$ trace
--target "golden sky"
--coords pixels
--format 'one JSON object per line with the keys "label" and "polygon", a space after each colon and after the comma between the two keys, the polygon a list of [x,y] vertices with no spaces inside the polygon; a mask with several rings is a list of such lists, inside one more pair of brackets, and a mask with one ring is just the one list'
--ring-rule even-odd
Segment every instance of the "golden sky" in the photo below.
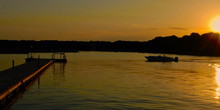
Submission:
{"label": "golden sky", "polygon": [[204,33],[211,31],[209,26],[211,18],[220,15],[220,0],[0,0],[0,39],[29,40],[81,40],[85,41],[94,40],[112,41],[121,40],[129,40],[142,41],[149,40],[157,36],[163,36],[176,35],[180,37],[184,35],[188,35],[193,32]]}

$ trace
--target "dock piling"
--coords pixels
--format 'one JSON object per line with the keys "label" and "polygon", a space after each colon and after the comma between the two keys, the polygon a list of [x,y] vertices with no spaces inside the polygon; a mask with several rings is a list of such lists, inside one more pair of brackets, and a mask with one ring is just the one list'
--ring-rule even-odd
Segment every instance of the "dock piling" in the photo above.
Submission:
{"label": "dock piling", "polygon": [[15,63],[13,59],[12,61],[12,68],[14,68],[14,63]]}
{"label": "dock piling", "polygon": [[40,55],[38,55],[38,69],[40,66]]}

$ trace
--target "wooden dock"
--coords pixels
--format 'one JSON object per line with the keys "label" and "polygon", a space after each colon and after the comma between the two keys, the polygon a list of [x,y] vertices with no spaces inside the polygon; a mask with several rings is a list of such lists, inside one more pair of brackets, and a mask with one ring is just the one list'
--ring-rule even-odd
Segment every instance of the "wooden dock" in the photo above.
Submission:
{"label": "wooden dock", "polygon": [[7,104],[13,98],[23,89],[38,75],[51,64],[55,61],[51,59],[40,59],[38,60],[33,60],[9,69],[2,71],[0,71],[0,108],[4,107],[6,103]]}
{"label": "wooden dock", "polygon": [[[55,62],[59,62],[66,63],[67,61],[67,59],[42,59],[41,57],[41,60],[53,60]],[[26,58],[25,60],[27,61],[25,62],[36,61],[38,60],[38,58]]]}
{"label": "wooden dock", "polygon": [[25,60],[26,60],[26,63],[14,67],[14,60],[13,61],[12,66],[13,67],[3,71],[0,71],[0,109],[2,108],[12,100],[10,99],[12,99],[17,96],[17,94],[21,91],[34,79],[45,69],[49,66],[54,62],[59,62],[66,63],[67,61],[65,54],[65,53],[62,52],[61,51],[59,59],[55,58],[55,54],[57,53],[53,53],[51,59],[45,58],[40,58],[39,54],[38,57],[39,58],[33,58],[32,54],[30,54],[30,56],[28,52],[28,56]]}

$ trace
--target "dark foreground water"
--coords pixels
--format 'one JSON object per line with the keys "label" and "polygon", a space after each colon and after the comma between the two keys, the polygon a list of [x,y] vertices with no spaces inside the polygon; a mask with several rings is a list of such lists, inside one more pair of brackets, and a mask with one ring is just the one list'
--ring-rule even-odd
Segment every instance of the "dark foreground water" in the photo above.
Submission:
{"label": "dark foreground water", "polygon": [[[28,89],[22,96],[16,100],[13,105],[8,108],[14,110],[28,110],[51,109],[78,110],[94,110],[101,109],[99,110],[116,109],[173,109],[184,110],[193,109],[197,110],[220,109],[220,69],[218,68],[220,64],[220,57],[207,57],[185,56],[178,55],[181,61],[177,63],[173,62],[169,63],[153,62],[146,62],[144,56],[151,55],[156,55],[158,54],[138,53],[124,53],[120,52],[116,53],[110,52],[81,52],[79,53],[73,53],[67,54],[68,60],[67,64],[56,63],[50,66]],[[8,58],[11,55],[3,56],[1,54],[1,60]],[[24,57],[27,55],[20,55],[19,59]],[[5,66],[0,65],[1,69],[5,68]],[[177,55],[168,55],[172,57]],[[20,59],[19,62],[23,62]],[[10,65],[10,63],[4,63]]]}

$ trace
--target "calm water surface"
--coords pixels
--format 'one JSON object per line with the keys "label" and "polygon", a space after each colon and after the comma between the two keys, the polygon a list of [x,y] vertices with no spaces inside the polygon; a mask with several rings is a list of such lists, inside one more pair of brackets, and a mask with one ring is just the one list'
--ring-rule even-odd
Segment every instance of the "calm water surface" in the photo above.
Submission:
{"label": "calm water surface", "polygon": [[[220,57],[207,57],[185,56],[178,55],[181,61],[177,63],[173,62],[169,63],[153,62],[146,62],[144,56],[151,55],[156,55],[158,54],[140,53],[126,53],[120,52],[116,53],[112,52],[81,52],[79,53],[71,53],[67,54],[68,61],[66,64],[56,63],[50,66],[28,89],[9,109],[18,110],[61,109],[69,110],[112,109],[184,109],[182,110],[193,109],[197,110],[204,109],[220,109],[220,68]],[[17,59],[20,64],[27,55],[0,55],[2,60],[0,68],[2,70],[6,68],[6,64],[10,66],[12,57],[13,58]],[[175,55],[168,55],[174,57]]]}

